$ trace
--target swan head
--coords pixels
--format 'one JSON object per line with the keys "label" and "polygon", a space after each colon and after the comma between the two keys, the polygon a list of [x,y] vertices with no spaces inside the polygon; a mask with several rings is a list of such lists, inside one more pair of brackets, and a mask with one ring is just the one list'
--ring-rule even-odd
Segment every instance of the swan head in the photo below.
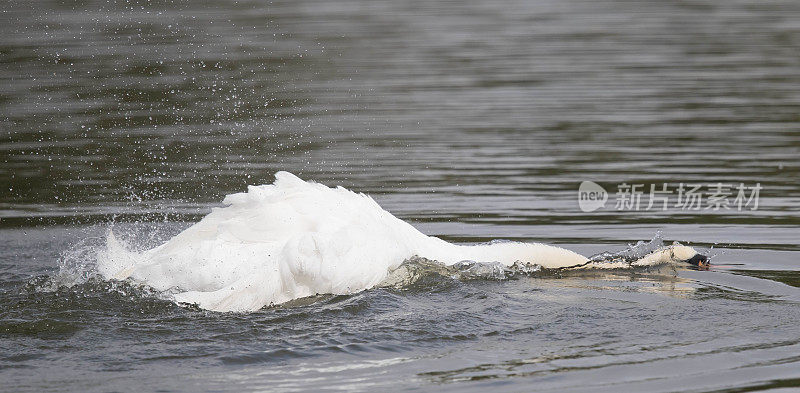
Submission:
{"label": "swan head", "polygon": [[696,255],[689,259],[685,260],[686,263],[703,268],[707,268],[710,266],[709,259],[706,255],[697,254]]}
{"label": "swan head", "polygon": [[708,256],[699,253],[691,247],[676,244],[671,247],[671,252],[674,259],[700,268],[707,269],[710,265]]}

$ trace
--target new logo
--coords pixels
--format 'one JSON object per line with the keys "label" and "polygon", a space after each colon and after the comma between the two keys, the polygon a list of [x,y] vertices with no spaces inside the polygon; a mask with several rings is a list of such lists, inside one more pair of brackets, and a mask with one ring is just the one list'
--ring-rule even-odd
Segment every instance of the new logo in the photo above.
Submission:
{"label": "new logo", "polygon": [[578,200],[580,209],[584,212],[592,212],[604,207],[608,199],[608,194],[603,187],[591,181],[582,181],[579,187],[578,194]]}

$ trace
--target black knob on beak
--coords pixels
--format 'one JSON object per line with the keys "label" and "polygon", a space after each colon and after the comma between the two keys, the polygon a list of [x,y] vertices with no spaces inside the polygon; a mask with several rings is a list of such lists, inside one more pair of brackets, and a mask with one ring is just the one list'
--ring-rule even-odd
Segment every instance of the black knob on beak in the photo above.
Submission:
{"label": "black knob on beak", "polygon": [[691,258],[685,261],[688,263],[695,266],[702,267],[708,267],[709,265],[708,257],[704,255],[698,254],[696,254]]}

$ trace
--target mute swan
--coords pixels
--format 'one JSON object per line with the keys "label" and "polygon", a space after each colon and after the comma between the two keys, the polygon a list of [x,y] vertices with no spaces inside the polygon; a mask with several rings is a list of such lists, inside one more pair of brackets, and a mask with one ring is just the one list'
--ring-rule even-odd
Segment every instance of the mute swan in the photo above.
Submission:
{"label": "mute swan", "polygon": [[[136,280],[161,291],[173,290],[176,302],[196,304],[205,309],[217,311],[255,311],[265,306],[317,294],[350,294],[370,288],[378,284],[405,260],[418,256],[451,265],[461,261],[496,262],[509,266],[517,262],[537,264],[549,269],[586,268],[593,264],[588,258],[566,249],[537,243],[506,242],[476,245],[456,245],[423,233],[384,210],[369,196],[305,181],[287,172],[277,172],[274,184],[248,187],[248,192],[229,195],[223,201],[224,207],[215,209],[200,221],[161,245],[141,253],[127,252],[110,232],[108,237],[106,256],[98,260],[98,271],[107,278]],[[659,249],[625,266],[641,266],[685,261],[702,267],[708,260],[690,247],[675,245]]]}

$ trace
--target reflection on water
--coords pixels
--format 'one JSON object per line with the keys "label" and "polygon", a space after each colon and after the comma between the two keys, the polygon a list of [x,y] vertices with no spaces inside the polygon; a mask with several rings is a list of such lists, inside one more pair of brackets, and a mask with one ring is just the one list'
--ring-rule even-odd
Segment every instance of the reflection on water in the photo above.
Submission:
{"label": "reflection on water", "polygon": [[765,279],[780,282],[791,286],[800,288],[800,275],[795,271],[767,270],[769,271],[755,270],[737,270],[734,272],[741,274]]}
{"label": "reflection on water", "polygon": [[587,289],[593,291],[612,291],[653,293],[680,298],[689,298],[695,295],[702,286],[698,286],[696,282],[676,275],[675,267],[667,266],[631,271],[620,270],[607,272],[603,271],[593,272],[571,272],[564,276],[562,281],[558,281],[558,285]]}

